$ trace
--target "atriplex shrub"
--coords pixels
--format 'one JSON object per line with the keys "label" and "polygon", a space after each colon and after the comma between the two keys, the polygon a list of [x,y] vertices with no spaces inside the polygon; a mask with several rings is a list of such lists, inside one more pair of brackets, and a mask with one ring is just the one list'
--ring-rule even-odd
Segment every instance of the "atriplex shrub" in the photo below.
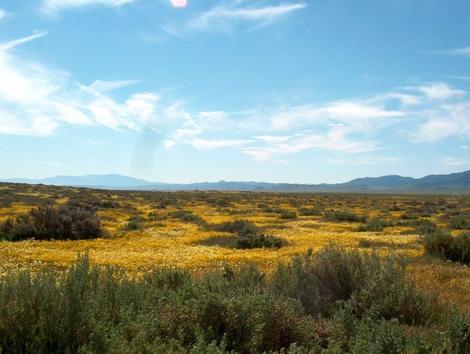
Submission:
{"label": "atriplex shrub", "polygon": [[366,216],[357,215],[351,212],[347,211],[326,211],[323,218],[325,221],[348,222],[366,222],[367,220]]}
{"label": "atriplex shrub", "polygon": [[99,237],[102,233],[100,220],[92,206],[75,203],[66,203],[68,204],[57,206],[50,205],[46,206],[40,206],[26,213],[13,218],[9,218],[0,225],[0,239],[4,239],[12,241],[17,241],[32,238],[39,240],[70,240],[87,239]]}
{"label": "atriplex shrub", "polygon": [[303,216],[317,216],[321,215],[321,211],[315,208],[299,208],[299,214]]}
{"label": "atriplex shrub", "polygon": [[216,231],[225,232],[235,233],[239,235],[239,236],[243,236],[247,234],[255,233],[259,233],[259,228],[254,224],[246,220],[236,220],[234,221],[225,222],[218,224],[212,225],[212,229]]}
{"label": "atriplex shrub", "polygon": [[254,267],[243,267],[238,271],[230,270],[193,276],[184,271],[163,269],[151,271],[136,279],[130,278],[125,271],[115,268],[99,268],[91,266],[86,256],[81,258],[66,272],[58,274],[51,269],[44,269],[33,275],[27,271],[9,271],[0,278],[0,352],[13,353],[258,353],[412,353],[440,352],[453,353],[467,353],[469,347],[470,317],[454,316],[445,332],[445,324],[424,328],[415,326],[429,323],[436,311],[431,301],[421,294],[406,276],[402,264],[392,257],[382,260],[376,255],[342,250],[330,247],[316,254],[296,258],[289,264],[279,267],[272,280]]}
{"label": "atriplex shrub", "polygon": [[218,231],[235,233],[238,237],[235,247],[242,249],[265,248],[279,248],[285,245],[286,241],[280,238],[274,236],[262,234],[258,227],[249,221],[243,220],[237,220],[230,222],[225,222],[220,224],[212,225],[212,229]]}
{"label": "atriplex shrub", "polygon": [[436,231],[426,234],[424,238],[424,244],[426,252],[432,255],[437,256],[456,262],[465,263],[470,264],[470,233],[462,233],[456,236],[453,236],[448,232],[441,230],[436,230]]}
{"label": "atriplex shrub", "polygon": [[449,226],[451,227],[450,228],[459,230],[470,229],[470,217],[466,217],[462,215],[458,215],[450,219]]}
{"label": "atriplex shrub", "polygon": [[279,266],[273,278],[274,291],[292,297],[299,298],[307,312],[313,315],[323,314],[328,315],[334,312],[338,301],[350,301],[356,313],[363,313],[368,309],[374,307],[383,318],[390,319],[395,318],[405,323],[413,324],[426,323],[434,313],[433,309],[429,306],[430,300],[421,294],[415,286],[406,276],[404,264],[398,259],[391,257],[382,260],[376,253],[360,253],[356,251],[344,251],[336,247],[330,246],[318,253],[296,258],[289,264]]}
{"label": "atriplex shrub", "polygon": [[125,229],[130,230],[139,230],[143,228],[144,226],[145,221],[143,217],[138,215],[137,215],[130,217],[128,221],[125,226]]}
{"label": "atriplex shrub", "polygon": [[280,218],[285,220],[288,219],[296,219],[297,217],[297,213],[293,211],[285,209],[281,209],[279,213]]}
{"label": "atriplex shrub", "polygon": [[425,235],[431,233],[432,233],[437,230],[437,227],[435,223],[431,221],[424,219],[420,219],[422,220],[418,220],[414,223],[415,227],[414,231],[416,234]]}
{"label": "atriplex shrub", "polygon": [[191,211],[187,210],[177,210],[171,213],[170,212],[170,217],[176,218],[181,220],[182,221],[195,224],[202,227],[208,227],[208,223],[202,218],[199,216],[192,213]]}
{"label": "atriplex shrub", "polygon": [[364,231],[381,231],[386,227],[391,226],[391,223],[383,219],[379,218],[374,218],[369,220],[366,224],[360,225],[357,230],[361,232]]}

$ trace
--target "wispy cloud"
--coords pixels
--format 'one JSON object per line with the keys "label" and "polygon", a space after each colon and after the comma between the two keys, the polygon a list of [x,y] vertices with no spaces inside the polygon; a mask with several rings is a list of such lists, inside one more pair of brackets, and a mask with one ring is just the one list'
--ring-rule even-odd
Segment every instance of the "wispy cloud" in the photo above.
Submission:
{"label": "wispy cloud", "polygon": [[0,20],[7,16],[8,14],[6,11],[1,8],[0,9]]}
{"label": "wispy cloud", "polygon": [[461,90],[451,88],[447,83],[439,83],[433,83],[426,85],[418,86],[417,89],[425,94],[428,98],[438,100],[444,99],[448,99],[453,97],[464,96],[466,92]]}
{"label": "wispy cloud", "polygon": [[85,6],[98,5],[112,7],[118,7],[135,1],[137,0],[43,0],[42,7],[43,11],[47,13],[57,13],[57,12],[65,9],[85,7]]}
{"label": "wispy cloud", "polygon": [[435,53],[439,54],[455,56],[470,57],[470,46],[466,46],[468,47],[457,48],[439,51],[435,52]]}
{"label": "wispy cloud", "polygon": [[191,18],[181,26],[170,25],[166,25],[162,27],[166,32],[176,35],[185,35],[197,32],[226,32],[231,31],[240,26],[246,26],[250,29],[258,28],[272,24],[292,13],[300,10],[306,7],[306,3],[300,2],[287,3],[271,6],[265,6],[260,2],[256,2],[249,5],[242,1],[233,1],[233,2],[215,6]]}
{"label": "wispy cloud", "polygon": [[448,156],[440,159],[439,162],[440,164],[451,167],[459,166],[470,165],[470,160],[468,159],[463,159],[458,157]]}
{"label": "wispy cloud", "polygon": [[142,82],[138,80],[116,80],[112,81],[102,80],[96,80],[88,87],[91,89],[95,90],[99,92],[108,92],[135,85],[136,85]]}
{"label": "wispy cloud", "polygon": [[470,101],[460,102],[448,103],[444,105],[425,110],[420,114],[425,117],[426,121],[418,125],[416,133],[413,135],[415,142],[435,142],[446,138],[453,137],[470,138]]}
{"label": "wispy cloud", "polygon": [[99,125],[115,129],[124,128],[138,130],[147,125],[151,125],[151,129],[160,129],[161,125],[157,124],[155,117],[164,113],[157,112],[159,103],[161,99],[159,95],[153,92],[136,92],[123,101],[118,101],[108,94],[109,91],[136,83],[132,81],[96,81],[92,84],[87,86],[76,82],[69,73],[48,67],[40,63],[25,60],[14,53],[14,48],[35,39],[45,36],[46,32],[37,32],[32,35],[15,40],[0,44],[0,110],[1,114],[0,125],[0,133],[9,134],[40,135],[50,135],[65,125],[81,125],[88,126]]}
{"label": "wispy cloud", "polygon": [[[0,44],[0,134],[17,134],[37,136],[46,136],[58,133],[63,127],[80,126],[98,126],[116,130],[157,132],[166,149],[172,149],[182,145],[191,147],[198,150],[235,149],[241,153],[261,161],[284,159],[291,155],[309,151],[322,151],[351,156],[357,161],[362,161],[359,156],[369,156],[373,152],[387,149],[387,139],[407,139],[416,143],[433,143],[442,139],[457,138],[465,146],[470,136],[470,100],[466,92],[443,82],[431,83],[404,88],[367,97],[319,102],[292,102],[278,97],[274,103],[266,102],[262,105],[238,111],[216,110],[190,111],[180,100],[170,100],[157,92],[138,91],[139,80],[96,80],[90,84],[78,83],[70,73],[21,57],[15,47],[45,36],[45,32],[38,31],[29,36]],[[115,98],[115,90],[126,88],[133,93],[126,96],[119,94],[120,100]],[[405,125],[410,128],[408,135],[399,134],[397,128]]]}
{"label": "wispy cloud", "polygon": [[17,39],[3,43],[0,43],[0,52],[4,52],[8,51],[8,50],[23,44],[34,40],[43,37],[47,35],[47,31],[39,30],[35,30],[32,35],[18,39]]}

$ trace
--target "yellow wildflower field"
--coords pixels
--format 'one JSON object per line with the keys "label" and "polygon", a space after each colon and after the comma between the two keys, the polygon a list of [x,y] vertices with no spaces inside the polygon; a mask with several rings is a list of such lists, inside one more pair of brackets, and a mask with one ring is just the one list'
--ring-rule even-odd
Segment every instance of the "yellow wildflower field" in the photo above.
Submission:
{"label": "yellow wildflower field", "polygon": [[[438,297],[444,301],[470,311],[470,267],[441,260],[425,255],[419,226],[431,224],[445,228],[453,215],[470,213],[470,198],[459,196],[366,195],[326,194],[292,194],[272,193],[112,191],[57,187],[4,184],[0,190],[0,221],[14,217],[40,205],[51,203],[62,204],[72,200],[95,205],[104,233],[101,238],[70,241],[40,241],[31,239],[17,242],[0,241],[0,273],[13,269],[37,269],[46,265],[62,268],[73,262],[79,253],[88,253],[92,262],[105,266],[109,265],[123,267],[131,274],[137,275],[157,266],[188,269],[196,273],[228,266],[236,267],[248,263],[254,263],[269,274],[279,262],[286,262],[294,256],[319,249],[331,243],[346,248],[377,252],[384,256],[391,254],[403,257],[408,263],[408,272],[422,288],[435,291]],[[236,247],[236,237],[233,233],[219,231],[212,226],[243,219],[255,225],[264,233],[283,240],[285,245],[279,248],[240,249]],[[385,224],[375,230],[365,220],[380,220]],[[138,220],[134,226],[130,225],[132,219]]]}

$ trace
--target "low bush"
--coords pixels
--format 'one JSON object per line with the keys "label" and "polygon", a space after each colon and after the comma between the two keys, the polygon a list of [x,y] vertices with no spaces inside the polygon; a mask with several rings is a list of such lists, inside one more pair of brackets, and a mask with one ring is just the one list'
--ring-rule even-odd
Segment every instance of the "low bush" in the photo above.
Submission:
{"label": "low bush", "polygon": [[412,281],[406,277],[405,266],[399,259],[391,257],[382,260],[376,253],[360,253],[356,251],[344,251],[331,245],[315,255],[311,254],[304,257],[297,257],[289,264],[279,266],[277,271],[274,275],[272,284],[275,292],[286,296],[299,298],[307,312],[312,315],[331,315],[335,310],[339,301],[344,302],[349,301],[357,314],[362,314],[374,307],[381,317],[388,319],[398,319],[400,323],[415,324],[424,324],[431,320],[435,311],[430,305],[433,300],[421,294]]}
{"label": "low bush", "polygon": [[279,267],[272,280],[255,267],[243,267],[237,271],[227,268],[223,271],[191,276],[187,271],[156,269],[134,279],[118,268],[100,268],[90,265],[87,256],[81,257],[67,272],[57,273],[51,269],[43,269],[33,275],[27,271],[9,271],[0,277],[0,352],[11,353],[234,353],[289,353],[293,354],[314,353],[418,353],[433,352],[468,353],[470,321],[466,316],[454,317],[446,330],[444,326],[435,331],[428,326],[420,336],[415,333],[420,327],[402,327],[403,324],[424,324],[431,320],[433,312],[431,305],[404,274],[402,264],[395,259],[382,260],[377,256],[329,247],[317,254],[298,257],[289,264]]}
{"label": "low bush", "polygon": [[463,230],[470,229],[470,218],[468,218],[462,215],[459,215],[452,218],[451,219],[449,223],[449,227],[453,229],[459,230]]}
{"label": "low bush", "polygon": [[130,217],[125,226],[125,229],[128,230],[132,231],[133,230],[139,230],[143,228],[144,227],[144,223],[145,221],[143,217],[136,215],[138,216],[134,216]]}
{"label": "low bush", "polygon": [[218,224],[212,226],[213,231],[228,232],[236,234],[238,237],[236,244],[236,248],[244,249],[263,248],[279,248],[287,244],[285,240],[274,236],[266,235],[262,234],[256,225],[246,220],[235,220],[235,221]]}
{"label": "low bush", "polygon": [[57,206],[50,205],[44,206],[40,206],[26,213],[13,218],[9,218],[0,225],[0,238],[11,241],[18,241],[33,238],[39,240],[72,240],[96,238],[102,235],[101,223],[95,209],[89,206],[76,203],[68,203],[63,205]]}
{"label": "low bush", "polygon": [[436,231],[437,227],[435,223],[429,220],[423,219],[421,219],[414,222],[415,230],[414,228],[414,233],[421,235],[424,235],[432,233]]}
{"label": "low bush", "polygon": [[297,217],[297,213],[293,211],[285,209],[281,209],[279,213],[279,217],[284,220],[291,219],[296,219]]}
{"label": "low bush", "polygon": [[391,223],[383,219],[379,218],[374,218],[369,220],[366,224],[360,225],[357,230],[357,231],[361,232],[372,231],[383,231],[384,228],[387,227],[391,226]]}
{"label": "low bush", "polygon": [[280,248],[286,245],[288,243],[284,239],[270,235],[266,235],[258,233],[252,234],[247,234],[241,237],[237,240],[236,247],[240,249],[268,248]]}
{"label": "low bush", "polygon": [[186,210],[177,210],[171,213],[170,212],[170,217],[176,218],[181,220],[181,221],[189,223],[193,223],[202,227],[208,227],[208,223],[202,218],[199,216],[194,214],[190,211]]}
{"label": "low bush", "polygon": [[323,218],[325,221],[336,222],[365,222],[367,221],[367,217],[359,215],[357,215],[351,212],[347,211],[326,211]]}
{"label": "low bush", "polygon": [[258,233],[259,231],[258,227],[254,224],[246,220],[236,220],[234,221],[226,222],[218,224],[212,225],[212,229],[216,231],[234,233],[240,236],[244,236],[248,234]]}
{"label": "low bush", "polygon": [[438,230],[433,232],[426,234],[424,238],[424,245],[426,252],[432,255],[440,257],[451,261],[469,264],[470,262],[470,233],[462,233],[456,236],[452,236],[449,232]]}
{"label": "low bush", "polygon": [[299,210],[299,214],[302,216],[317,216],[321,215],[321,211],[315,208],[300,208]]}

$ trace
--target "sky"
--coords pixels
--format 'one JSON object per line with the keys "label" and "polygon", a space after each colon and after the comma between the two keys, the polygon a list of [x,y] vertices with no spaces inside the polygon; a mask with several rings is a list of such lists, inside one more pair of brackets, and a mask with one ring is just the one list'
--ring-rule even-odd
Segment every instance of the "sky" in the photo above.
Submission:
{"label": "sky", "polygon": [[305,183],[342,182],[358,177],[394,174],[417,177],[433,174],[470,170],[470,2],[466,0],[281,0],[0,0],[0,178],[40,178],[58,175],[77,175],[117,173],[156,181],[181,183],[219,180]]}

